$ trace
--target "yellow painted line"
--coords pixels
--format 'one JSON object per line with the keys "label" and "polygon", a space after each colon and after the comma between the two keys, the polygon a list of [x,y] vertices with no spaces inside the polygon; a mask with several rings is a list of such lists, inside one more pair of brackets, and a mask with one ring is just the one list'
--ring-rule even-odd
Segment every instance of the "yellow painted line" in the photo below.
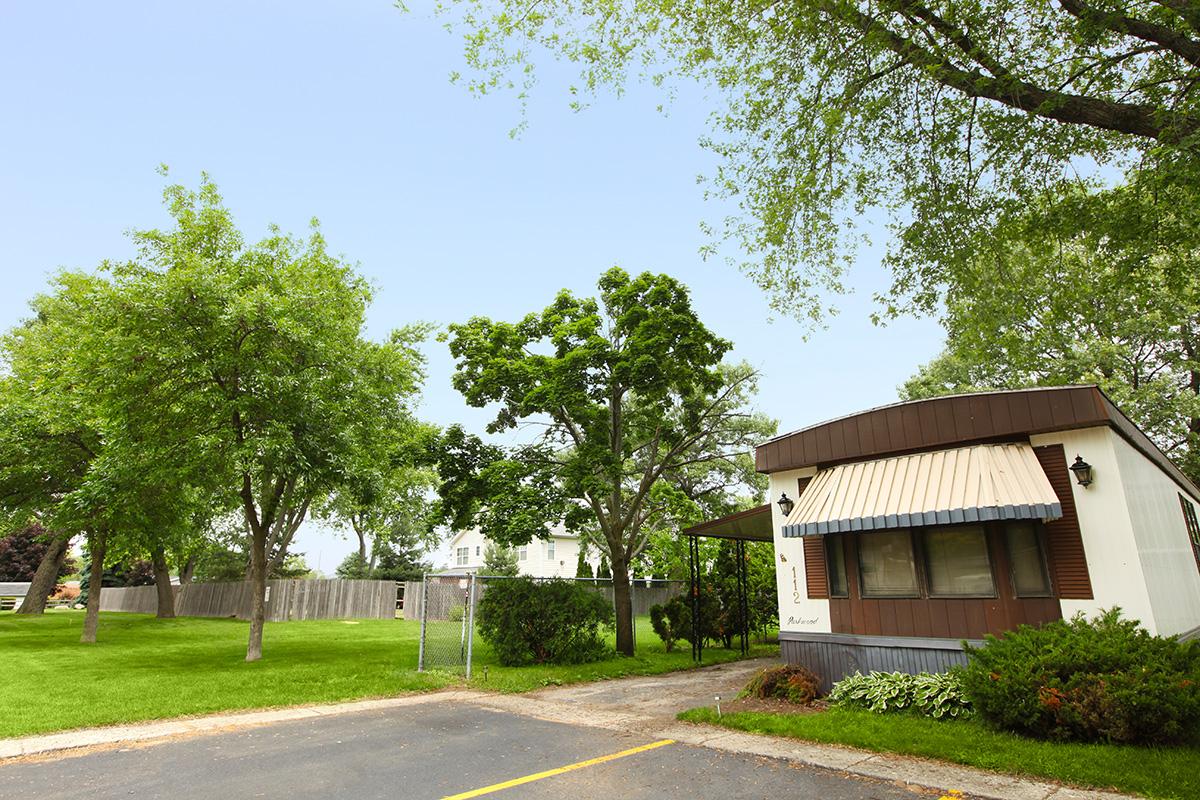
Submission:
{"label": "yellow painted line", "polygon": [[668,745],[673,744],[675,740],[665,739],[655,742],[608,755],[529,775],[462,793],[444,797],[442,800],[465,800],[485,795],[572,771],[608,762]]}

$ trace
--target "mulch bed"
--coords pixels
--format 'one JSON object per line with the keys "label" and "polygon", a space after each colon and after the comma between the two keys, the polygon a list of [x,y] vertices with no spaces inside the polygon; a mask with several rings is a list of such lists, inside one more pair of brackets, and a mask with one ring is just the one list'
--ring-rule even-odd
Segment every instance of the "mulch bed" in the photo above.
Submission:
{"label": "mulch bed", "polygon": [[751,712],[782,714],[805,714],[820,713],[828,709],[828,703],[823,700],[817,700],[807,705],[796,704],[782,699],[746,697],[721,702],[722,713]]}

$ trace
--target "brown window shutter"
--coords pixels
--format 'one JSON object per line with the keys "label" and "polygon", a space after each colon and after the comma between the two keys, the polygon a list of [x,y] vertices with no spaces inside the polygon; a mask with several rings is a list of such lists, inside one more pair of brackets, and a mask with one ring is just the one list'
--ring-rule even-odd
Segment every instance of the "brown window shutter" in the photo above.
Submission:
{"label": "brown window shutter", "polygon": [[1037,457],[1061,504],[1063,515],[1060,519],[1046,523],[1047,543],[1057,597],[1067,599],[1093,599],[1093,593],[1071,485],[1072,480],[1063,446],[1057,444],[1034,448]]}
{"label": "brown window shutter", "polygon": [[[813,599],[825,599],[829,597],[827,569],[823,536],[805,536],[803,540],[807,597]],[[798,483],[797,502],[812,479],[812,477],[800,478]]]}

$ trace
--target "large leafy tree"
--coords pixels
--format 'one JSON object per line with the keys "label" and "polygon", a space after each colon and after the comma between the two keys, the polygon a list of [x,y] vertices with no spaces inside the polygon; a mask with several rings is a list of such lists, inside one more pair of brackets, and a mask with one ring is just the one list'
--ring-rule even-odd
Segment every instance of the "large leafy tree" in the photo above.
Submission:
{"label": "large leafy tree", "polygon": [[908,398],[979,389],[1096,382],[1195,480],[1200,480],[1200,237],[1200,197],[1195,188],[1136,182],[1103,192],[1074,191],[999,219],[961,261],[944,319],[948,334],[946,351],[906,383],[900,393]]}
{"label": "large leafy tree", "polygon": [[888,309],[932,308],[943,277],[943,257],[995,217],[1099,164],[1166,173],[1183,183],[1196,181],[1200,102],[1200,6],[1193,0],[1062,0],[1052,3],[1041,0],[811,0],[807,2],[611,0],[459,0],[441,6],[463,32],[471,86],[482,93],[516,85],[523,93],[533,84],[532,60],[546,52],[580,65],[579,96],[636,77],[667,84],[682,76],[713,86],[726,98],[713,107],[713,134],[705,143],[723,159],[710,190],[740,205],[724,230],[747,254],[745,266],[783,311],[818,318],[822,290],[839,289],[844,264],[859,239],[853,220],[867,208],[887,209],[900,234],[888,254],[896,278]]}
{"label": "large leafy tree", "polygon": [[349,472],[357,430],[398,411],[417,390],[422,375],[407,343],[365,341],[362,330],[370,289],[351,267],[329,253],[316,227],[305,241],[274,231],[258,244],[247,244],[211,181],[204,177],[197,191],[176,185],[166,188],[164,199],[175,224],[170,229],[135,232],[139,253],[132,262],[110,266],[119,300],[107,329],[128,357],[108,377],[126,403],[119,413],[127,425],[125,436],[143,443],[144,452],[187,465],[209,477],[205,487],[223,490],[240,511],[249,543],[252,599],[247,661],[261,658],[267,577],[274,561],[284,562],[288,543],[313,506]]}
{"label": "large leafy tree", "polygon": [[452,430],[447,436],[443,462],[443,507],[458,529],[477,522],[490,540],[517,545],[545,535],[546,526],[563,519],[574,530],[593,523],[598,544],[612,568],[619,652],[633,654],[630,566],[646,544],[648,519],[660,511],[655,487],[691,465],[730,459],[750,448],[755,434],[744,423],[755,376],[748,368],[722,368],[722,360],[732,346],[705,327],[692,307],[687,288],[669,276],[644,273],[633,277],[615,267],[599,279],[599,299],[581,298],[563,290],[549,307],[512,324],[478,317],[449,327],[450,350],[457,361],[453,383],[472,406],[499,406],[489,431],[495,434],[528,422],[542,428],[535,443],[505,450]]}

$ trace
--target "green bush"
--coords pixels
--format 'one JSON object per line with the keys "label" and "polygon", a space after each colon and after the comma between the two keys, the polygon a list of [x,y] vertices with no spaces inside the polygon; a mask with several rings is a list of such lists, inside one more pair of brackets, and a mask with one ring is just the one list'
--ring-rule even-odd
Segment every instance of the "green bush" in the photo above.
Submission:
{"label": "green bush", "polygon": [[649,610],[651,624],[653,629],[663,642],[666,651],[671,652],[674,648],[677,640],[682,637],[685,612],[684,602],[677,596],[664,604],[653,605]]}
{"label": "green bush", "polygon": [[798,704],[809,704],[819,696],[819,679],[809,670],[801,666],[786,665],[778,667],[765,669],[759,672],[747,685],[740,696],[766,699],[773,698],[783,699]]}
{"label": "green bush", "polygon": [[1184,741],[1200,732],[1200,645],[1152,636],[1135,621],[1120,619],[1120,610],[1114,608],[1091,621],[1079,615],[1069,621],[1056,621],[1037,627],[1024,626],[999,638],[989,635],[983,647],[966,647],[971,660],[963,673],[965,690],[982,718],[996,727],[1040,738],[1063,740],[1161,744]]}
{"label": "green bush", "polygon": [[510,666],[538,663],[571,664],[598,660],[609,654],[602,632],[614,625],[613,609],[602,595],[570,581],[555,579],[537,583],[526,576],[490,583],[479,602],[477,618],[479,633],[492,647],[501,663]]}
{"label": "green bush", "polygon": [[855,674],[835,683],[829,699],[836,704],[880,713],[902,711],[911,711],[934,718],[964,718],[972,715],[972,707],[965,695],[960,676],[956,673],[923,673],[915,674],[873,672],[867,675]]}

